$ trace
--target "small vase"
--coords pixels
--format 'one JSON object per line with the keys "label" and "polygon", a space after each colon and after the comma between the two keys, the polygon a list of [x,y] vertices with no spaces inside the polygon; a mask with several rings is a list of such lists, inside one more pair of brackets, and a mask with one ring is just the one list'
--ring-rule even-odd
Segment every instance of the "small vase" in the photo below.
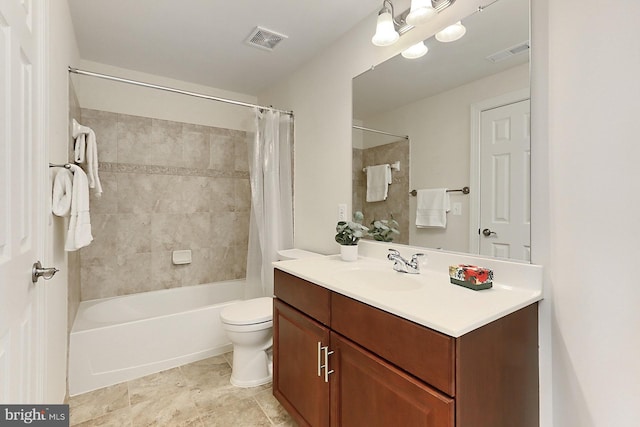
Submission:
{"label": "small vase", "polygon": [[340,246],[341,252],[341,259],[344,261],[356,261],[358,257],[358,245],[342,245]]}

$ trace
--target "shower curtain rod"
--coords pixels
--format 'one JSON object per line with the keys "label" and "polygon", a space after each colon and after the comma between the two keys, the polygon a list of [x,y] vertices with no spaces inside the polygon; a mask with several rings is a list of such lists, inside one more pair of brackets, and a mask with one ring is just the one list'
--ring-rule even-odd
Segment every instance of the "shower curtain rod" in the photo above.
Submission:
{"label": "shower curtain rod", "polygon": [[364,127],[356,125],[352,125],[353,128],[365,131],[381,134],[390,136],[397,137],[408,140],[410,136],[406,135],[398,135],[378,130]]}
{"label": "shower curtain rod", "polygon": [[161,90],[200,98],[209,100],[222,102],[240,106],[256,108],[278,112],[293,116],[293,111],[282,110],[250,103],[202,94],[200,93],[188,91],[137,81],[99,73],[74,68],[69,66],[68,71],[76,74],[90,76],[123,83]]}

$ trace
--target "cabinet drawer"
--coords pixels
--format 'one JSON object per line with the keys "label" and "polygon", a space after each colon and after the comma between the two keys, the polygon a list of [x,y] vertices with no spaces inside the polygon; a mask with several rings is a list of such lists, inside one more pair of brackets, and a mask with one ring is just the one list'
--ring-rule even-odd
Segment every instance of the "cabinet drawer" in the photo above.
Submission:
{"label": "cabinet drawer", "polygon": [[455,396],[455,340],[451,337],[344,296],[334,293],[331,299],[331,328],[369,350],[450,396]]}
{"label": "cabinet drawer", "polygon": [[330,308],[331,292],[327,289],[277,269],[274,269],[274,292],[277,298],[300,310],[300,311],[326,325],[330,325]]}

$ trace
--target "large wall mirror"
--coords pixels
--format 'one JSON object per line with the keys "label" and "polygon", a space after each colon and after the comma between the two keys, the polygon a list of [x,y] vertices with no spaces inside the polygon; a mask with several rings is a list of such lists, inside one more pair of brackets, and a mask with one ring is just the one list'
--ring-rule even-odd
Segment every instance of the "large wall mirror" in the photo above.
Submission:
{"label": "large wall mirror", "polygon": [[[407,59],[398,55],[353,79],[353,210],[363,211],[366,223],[392,216],[400,223],[400,235],[393,240],[397,243],[525,261],[530,261],[530,197],[529,0],[499,0],[462,20],[466,35],[455,42],[442,43],[433,37],[424,41],[430,51],[419,59]],[[420,197],[411,196],[412,190],[435,190],[449,189],[449,211],[446,215],[446,225],[416,224],[417,198],[421,199],[420,208],[431,208],[423,196],[429,191],[420,191]],[[395,165],[386,200],[366,202],[368,167],[382,164]],[[469,187],[469,194],[459,191],[465,187]]]}

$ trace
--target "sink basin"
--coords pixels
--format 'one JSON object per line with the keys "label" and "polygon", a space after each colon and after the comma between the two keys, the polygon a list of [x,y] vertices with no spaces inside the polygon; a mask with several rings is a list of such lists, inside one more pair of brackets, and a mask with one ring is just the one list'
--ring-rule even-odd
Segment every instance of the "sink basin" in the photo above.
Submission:
{"label": "sink basin", "polygon": [[355,285],[365,287],[371,289],[375,289],[387,291],[409,291],[421,288],[421,282],[411,275],[397,272],[393,270],[370,269],[358,268],[338,271],[335,274],[335,279],[345,285]]}

